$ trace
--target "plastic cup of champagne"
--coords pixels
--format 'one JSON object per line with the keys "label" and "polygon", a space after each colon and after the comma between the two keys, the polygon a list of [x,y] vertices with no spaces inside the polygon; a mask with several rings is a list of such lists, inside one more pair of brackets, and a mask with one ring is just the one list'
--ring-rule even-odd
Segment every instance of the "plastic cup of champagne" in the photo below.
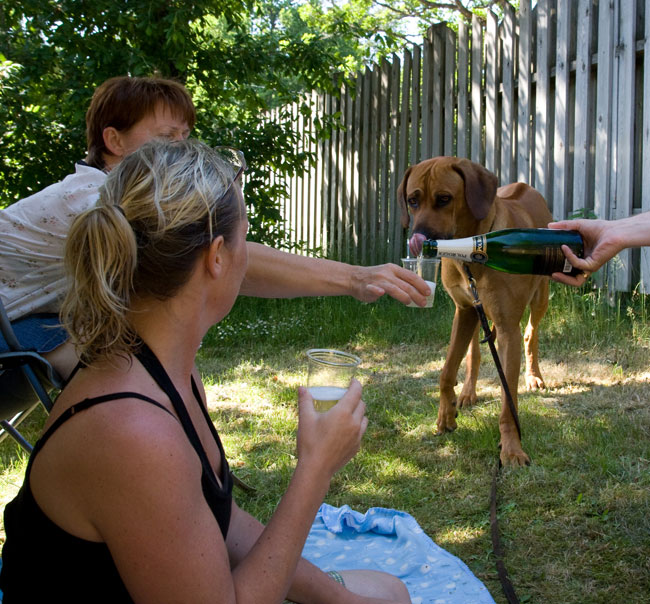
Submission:
{"label": "plastic cup of champagne", "polygon": [[[402,266],[407,269],[418,274],[421,278],[425,280],[431,291],[431,293],[427,298],[426,304],[424,308],[429,308],[433,306],[436,286],[440,264],[440,258],[425,258],[421,257],[415,258],[402,258]],[[423,308],[412,302],[406,306],[416,308]]]}
{"label": "plastic cup of champagne", "polygon": [[326,412],[337,403],[347,390],[361,360],[358,356],[334,349],[311,349],[307,351],[308,363],[308,373],[307,388],[313,398],[315,409],[320,412]]}

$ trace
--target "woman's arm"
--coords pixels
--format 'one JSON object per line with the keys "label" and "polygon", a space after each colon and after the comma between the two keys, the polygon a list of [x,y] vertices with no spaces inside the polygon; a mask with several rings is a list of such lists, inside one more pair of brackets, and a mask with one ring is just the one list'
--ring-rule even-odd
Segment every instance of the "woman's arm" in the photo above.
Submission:
{"label": "woman's arm", "polygon": [[270,298],[289,298],[303,296],[323,296],[350,295],[363,302],[372,302],[386,294],[407,305],[412,301],[422,306],[426,303],[426,297],[430,292],[424,281],[412,272],[392,264],[386,264],[375,266],[357,266],[325,259],[303,256],[280,251],[257,243],[248,242],[249,263],[245,278],[240,291],[241,295]]}
{"label": "woman's arm", "polygon": [[[408,591],[404,585],[398,578],[379,571],[349,570],[340,572],[345,578],[345,587],[307,560],[302,557],[298,562],[291,586],[286,597],[295,602],[350,604],[405,604],[410,603]],[[264,526],[249,514],[233,504],[233,515],[226,544],[230,555],[231,565],[235,566],[253,546],[264,530]]]}

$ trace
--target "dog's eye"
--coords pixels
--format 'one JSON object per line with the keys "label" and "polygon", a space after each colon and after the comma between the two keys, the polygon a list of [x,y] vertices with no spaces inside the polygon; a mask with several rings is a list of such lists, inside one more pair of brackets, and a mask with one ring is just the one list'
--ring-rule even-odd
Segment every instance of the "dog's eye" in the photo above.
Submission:
{"label": "dog's eye", "polygon": [[408,198],[407,202],[409,207],[413,208],[417,208],[418,206],[418,198],[414,197],[410,197],[412,198]]}
{"label": "dog's eye", "polygon": [[436,206],[441,207],[443,207],[449,204],[452,200],[452,196],[448,194],[437,194],[436,197]]}

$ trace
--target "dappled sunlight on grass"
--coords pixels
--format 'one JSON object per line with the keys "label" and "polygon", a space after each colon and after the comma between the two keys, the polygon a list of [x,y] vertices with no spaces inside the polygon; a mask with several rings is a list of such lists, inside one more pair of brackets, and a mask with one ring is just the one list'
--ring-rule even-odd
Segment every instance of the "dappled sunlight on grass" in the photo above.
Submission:
{"label": "dappled sunlight on grass", "polygon": [[[23,479],[27,464],[27,457],[24,454],[9,464],[4,466],[0,475],[0,506],[4,511],[4,506],[14,498],[22,485]],[[4,541],[4,514],[0,515],[0,546]]]}
{"label": "dappled sunlight on grass", "polygon": [[[253,494],[233,491],[239,506],[266,522],[273,513],[296,467],[297,389],[307,378],[306,348],[331,346],[358,354],[363,360],[359,373],[369,423],[359,454],[335,475],[325,501],[363,511],[378,506],[404,510],[413,515],[427,534],[466,563],[483,580],[497,602],[503,602],[493,560],[489,531],[489,489],[498,454],[501,389],[489,351],[482,348],[483,359],[477,383],[478,404],[459,410],[457,431],[436,437],[440,373],[444,364],[453,310],[441,295],[433,312],[416,314],[388,300],[369,306],[346,300],[244,301],[229,319],[228,328],[207,337],[196,361],[206,385],[210,416],[218,429],[230,463],[237,475],[258,490]],[[523,448],[531,457],[533,465],[520,469],[503,468],[498,482],[499,516],[509,574],[529,602],[623,602],[641,604],[650,589],[650,389],[649,329],[638,322],[630,326],[628,313],[610,322],[610,310],[603,309],[604,316],[581,318],[579,311],[586,304],[594,306],[592,298],[571,297],[556,288],[555,306],[568,296],[569,309],[554,308],[543,322],[541,366],[547,389],[526,393],[522,367],[518,396]],[[6,465],[0,480],[3,502],[9,501],[21,483],[25,460],[5,442],[0,447]],[[462,364],[455,392],[460,393],[466,370]],[[257,338],[254,330],[263,327],[269,332]]]}

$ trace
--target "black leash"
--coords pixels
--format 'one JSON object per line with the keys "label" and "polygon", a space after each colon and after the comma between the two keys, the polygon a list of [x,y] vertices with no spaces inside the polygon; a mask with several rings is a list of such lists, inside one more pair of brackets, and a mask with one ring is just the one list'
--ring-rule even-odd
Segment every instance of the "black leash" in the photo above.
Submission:
{"label": "black leash", "polygon": [[[499,456],[493,475],[490,496],[490,521],[493,550],[496,559],[495,563],[504,594],[509,604],[519,604],[519,600],[509,577],[505,566],[503,548],[500,538],[497,513],[497,483],[500,470],[502,466]],[[521,431],[517,412],[499,359],[494,341],[494,333],[491,329],[476,287],[476,283],[468,265],[463,264],[468,279],[469,287],[474,298],[473,303],[479,318],[485,336],[481,343],[487,342],[493,357],[509,408],[515,423],[521,441]]]}

